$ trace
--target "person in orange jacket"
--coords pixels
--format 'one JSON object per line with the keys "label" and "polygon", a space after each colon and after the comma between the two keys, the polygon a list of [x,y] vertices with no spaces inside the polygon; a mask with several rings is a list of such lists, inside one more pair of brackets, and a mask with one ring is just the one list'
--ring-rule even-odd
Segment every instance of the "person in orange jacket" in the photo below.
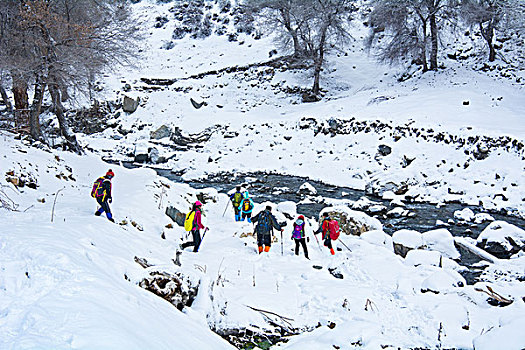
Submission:
{"label": "person in orange jacket", "polygon": [[324,246],[328,247],[329,248],[331,255],[335,255],[335,252],[332,246],[332,241],[330,237],[329,224],[331,220],[328,213],[324,212],[322,216],[323,216],[323,220],[320,226],[313,234],[317,234],[322,232],[322,238],[324,241]]}

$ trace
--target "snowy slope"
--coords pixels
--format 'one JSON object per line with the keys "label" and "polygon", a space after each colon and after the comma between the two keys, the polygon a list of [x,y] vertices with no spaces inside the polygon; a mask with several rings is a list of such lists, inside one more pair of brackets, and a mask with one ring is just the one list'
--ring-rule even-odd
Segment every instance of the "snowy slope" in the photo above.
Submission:
{"label": "snowy slope", "polygon": [[[355,41],[350,43],[346,51],[330,55],[320,84],[327,89],[324,99],[317,103],[300,103],[300,96],[286,91],[310,87],[312,77],[305,71],[264,65],[246,70],[226,72],[220,70],[269,61],[268,52],[276,47],[267,35],[259,40],[241,33],[237,41],[231,42],[224,36],[213,35],[204,39],[172,39],[171,35],[177,23],[170,12],[173,3],[161,4],[144,0],[134,6],[147,33],[147,48],[139,68],[110,75],[104,82],[103,99],[118,100],[124,95],[141,98],[141,107],[131,115],[117,110],[116,127],[94,135],[80,137],[83,143],[105,157],[120,160],[134,160],[128,156],[153,148],[170,160],[161,166],[185,172],[185,178],[197,178],[220,171],[273,171],[304,176],[330,183],[362,189],[366,186],[381,187],[390,182],[410,187],[407,195],[417,200],[438,203],[458,200],[471,205],[481,205],[487,210],[502,210],[514,215],[525,216],[525,202],[522,194],[524,185],[525,104],[523,83],[473,70],[476,61],[444,61],[448,69],[424,74],[416,71],[411,79],[399,83],[403,68],[379,65],[362,47],[367,28],[356,19],[352,32]],[[150,133],[163,125],[181,129],[184,136],[211,128],[213,134],[210,140],[186,151],[174,151],[166,138],[163,145],[151,143]],[[318,129],[329,126],[333,119],[340,121],[336,130],[346,127],[350,132],[335,135],[318,133]],[[141,79],[172,79],[170,85],[149,85]],[[392,153],[384,157],[377,157],[379,145],[392,146]],[[170,20],[160,28],[155,28],[157,16],[164,16]],[[208,103],[197,111],[190,102],[190,98]],[[476,158],[480,149],[487,151],[486,157]],[[170,50],[163,48],[170,41],[174,46]],[[121,91],[129,83],[131,92]],[[303,118],[314,118],[315,122],[305,122]],[[408,166],[405,159],[413,160]]]}
{"label": "snowy slope", "polygon": [[[96,205],[89,195],[92,180],[107,171],[107,165],[92,156],[80,157],[65,153],[54,154],[26,146],[4,133],[0,139],[0,147],[7,151],[2,158],[0,173],[31,174],[38,184],[37,189],[22,187],[19,192],[3,181],[2,191],[18,206],[18,211],[0,211],[2,225],[0,271],[1,348],[145,348],[210,349],[229,348],[228,344],[210,331],[208,327],[218,330],[250,328],[258,332],[273,332],[267,318],[250,307],[276,313],[290,319],[289,324],[274,316],[273,321],[301,333],[278,347],[293,349],[315,349],[339,346],[344,349],[384,347],[388,348],[445,347],[489,349],[500,334],[507,334],[502,343],[510,350],[525,347],[525,339],[519,330],[525,305],[521,298],[525,293],[523,283],[503,276],[523,272],[525,262],[523,257],[490,266],[487,281],[466,287],[455,262],[443,257],[443,267],[438,267],[425,257],[413,257],[406,261],[393,253],[391,244],[383,245],[380,230],[366,240],[348,236],[341,238],[351,251],[336,242],[340,249],[333,258],[326,249],[320,251],[311,232],[317,225],[310,220],[307,231],[311,261],[293,254],[289,228],[284,232],[282,257],[279,234],[269,254],[257,255],[254,238],[242,234],[252,232],[251,225],[233,222],[232,213],[222,216],[228,197],[213,190],[203,191],[216,200],[205,203],[205,225],[210,227],[198,255],[185,250],[180,257],[182,267],[176,267],[171,261],[184,233],[182,227],[165,228],[170,221],[164,214],[166,206],[174,205],[184,211],[195,197],[195,190],[159,178],[150,170],[129,170],[115,166],[113,211],[117,222],[128,221],[126,225],[112,224],[103,217],[92,216]],[[199,281],[199,292],[193,305],[181,313],[174,306],[139,287],[138,283],[151,271],[134,262],[135,256],[146,259],[155,271],[180,272]],[[515,301],[509,307],[490,307],[484,293],[476,290],[488,286]],[[53,223],[51,217],[55,195],[60,188],[55,207]],[[328,269],[342,274],[343,279],[335,279]],[[285,219],[278,206],[275,213],[280,221]],[[257,203],[255,213],[267,204]]]}

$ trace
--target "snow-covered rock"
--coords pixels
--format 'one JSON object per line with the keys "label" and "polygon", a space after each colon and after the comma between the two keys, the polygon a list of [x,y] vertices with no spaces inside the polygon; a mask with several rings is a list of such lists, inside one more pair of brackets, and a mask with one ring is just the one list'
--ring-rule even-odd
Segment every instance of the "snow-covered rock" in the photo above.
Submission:
{"label": "snow-covered rock", "polygon": [[460,211],[459,210],[454,212],[454,217],[457,221],[458,220],[466,222],[470,222],[474,220],[475,216],[474,212],[470,209],[469,208],[465,208]]}
{"label": "snow-covered rock", "polygon": [[307,182],[306,182],[299,187],[299,192],[304,194],[315,195],[317,194],[317,191],[314,186]]}
{"label": "snow-covered rock", "polygon": [[325,208],[320,213],[320,218],[324,212],[328,212],[331,218],[337,220],[342,231],[347,234],[358,235],[362,234],[364,232],[374,230],[382,230],[382,225],[380,221],[374,218],[373,218],[362,212],[353,210],[345,206],[334,206]]}
{"label": "snow-covered rock", "polygon": [[441,253],[446,257],[453,259],[460,259],[460,254],[456,248],[454,242],[454,238],[450,232],[446,229],[437,229],[435,230],[427,231],[422,234],[423,243],[427,249],[437,251]]}
{"label": "snow-covered rock", "polygon": [[509,223],[502,221],[496,221],[488,225],[477,238],[477,246],[487,251],[498,258],[508,258],[512,255],[520,251],[525,249],[525,231],[522,229]]}
{"label": "snow-covered rock", "polygon": [[289,220],[294,220],[297,215],[297,206],[295,202],[289,201],[285,201],[277,204],[276,209],[280,212],[284,214]]}
{"label": "snow-covered rock", "polygon": [[421,248],[424,244],[423,239],[421,233],[413,230],[401,229],[403,230],[396,231],[392,236],[394,247],[395,253],[405,258],[409,250]]}
{"label": "snow-covered rock", "polygon": [[370,230],[372,231],[367,231],[362,233],[360,237],[364,240],[372,244],[379,245],[377,246],[382,246],[393,252],[394,251],[392,237],[387,234],[381,230]]}
{"label": "snow-covered rock", "polygon": [[421,285],[421,291],[424,292],[443,293],[450,292],[455,290],[459,287],[463,287],[467,284],[465,280],[458,272],[447,270],[439,269],[424,280]]}
{"label": "snow-covered rock", "polygon": [[441,260],[442,256],[440,252],[423,250],[419,249],[411,250],[406,254],[405,263],[413,266],[426,265],[441,267]]}
{"label": "snow-covered rock", "polygon": [[525,349],[525,338],[521,330],[525,329],[525,316],[522,314],[518,314],[511,318],[501,318],[496,326],[491,328],[486,332],[474,339],[473,344],[476,350],[490,350],[497,349],[520,350]]}

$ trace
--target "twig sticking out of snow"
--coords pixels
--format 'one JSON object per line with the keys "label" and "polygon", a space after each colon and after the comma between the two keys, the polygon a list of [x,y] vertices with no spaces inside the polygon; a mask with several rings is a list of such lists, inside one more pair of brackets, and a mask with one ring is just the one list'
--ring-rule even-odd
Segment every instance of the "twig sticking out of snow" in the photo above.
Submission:
{"label": "twig sticking out of snow", "polygon": [[244,305],[247,307],[262,314],[268,321],[272,323],[276,323],[269,315],[275,316],[276,317],[284,323],[286,324],[287,328],[291,329],[293,328],[291,322],[295,320],[285,317],[270,311],[265,310],[252,307],[248,305]]}
{"label": "twig sticking out of snow", "polygon": [[501,306],[505,306],[509,305],[514,302],[512,301],[514,300],[508,299],[495,292],[490,286],[486,286],[487,290],[486,290],[479,288],[475,288],[475,291],[483,292],[499,302]]}
{"label": "twig sticking out of snow", "polygon": [[18,204],[17,204],[7,195],[3,189],[4,185],[3,184],[1,189],[0,187],[0,208],[2,208],[6,209],[10,211],[17,211],[18,207]]}
{"label": "twig sticking out of snow", "polygon": [[51,222],[53,222],[54,216],[54,211],[58,195],[61,191],[65,189],[65,187],[61,188],[63,189],[60,189],[56,192],[54,202],[52,208],[51,218]]}
{"label": "twig sticking out of snow", "polygon": [[365,305],[364,311],[368,311],[369,306],[370,307],[370,311],[374,311],[374,307],[377,312],[378,310],[378,309],[375,303],[374,303],[369,299],[367,298]]}

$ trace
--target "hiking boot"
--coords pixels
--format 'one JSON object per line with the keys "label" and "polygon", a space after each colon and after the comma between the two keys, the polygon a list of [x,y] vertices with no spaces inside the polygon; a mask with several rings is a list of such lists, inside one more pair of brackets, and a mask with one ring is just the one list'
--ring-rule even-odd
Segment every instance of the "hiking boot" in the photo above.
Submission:
{"label": "hiking boot", "polygon": [[264,250],[265,252],[269,252],[270,250],[270,246],[265,246]]}
{"label": "hiking boot", "polygon": [[112,218],[108,218],[108,220],[114,223],[115,223],[115,220]]}
{"label": "hiking boot", "polygon": [[335,255],[335,252],[333,248],[330,248],[330,251],[331,255]]}
{"label": "hiking boot", "polygon": [[96,216],[100,216],[102,213],[103,212],[96,211],[94,215]]}
{"label": "hiking boot", "polygon": [[258,252],[260,255],[263,251],[263,247],[262,246],[258,246]]}

